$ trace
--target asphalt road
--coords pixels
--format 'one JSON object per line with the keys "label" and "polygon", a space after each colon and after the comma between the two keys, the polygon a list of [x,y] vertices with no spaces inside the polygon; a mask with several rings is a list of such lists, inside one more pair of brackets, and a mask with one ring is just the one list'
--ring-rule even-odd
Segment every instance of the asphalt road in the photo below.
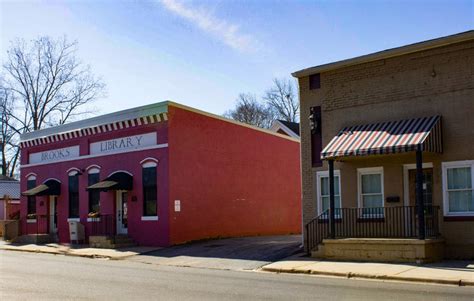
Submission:
{"label": "asphalt road", "polygon": [[221,269],[236,270],[253,270],[265,265],[282,259],[292,255],[296,252],[301,251],[301,235],[287,235],[285,236],[264,236],[218,239],[191,243],[164,248],[144,255],[133,256],[130,260],[144,263],[175,266]]}
{"label": "asphalt road", "polygon": [[162,300],[257,300],[265,299],[278,300],[375,300],[472,300],[474,296],[474,288],[436,285],[428,285],[332,278],[327,278],[302,275],[277,274],[246,271],[217,270],[213,269],[167,266],[128,261],[116,261],[70,257],[55,255],[0,251],[0,300],[70,300],[74,299],[131,300],[151,299]]}

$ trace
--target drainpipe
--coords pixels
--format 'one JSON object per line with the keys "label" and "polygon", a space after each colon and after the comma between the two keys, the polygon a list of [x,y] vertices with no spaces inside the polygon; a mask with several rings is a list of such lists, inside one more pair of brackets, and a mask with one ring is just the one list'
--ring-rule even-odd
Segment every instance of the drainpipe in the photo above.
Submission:
{"label": "drainpipe", "polygon": [[329,214],[330,234],[330,238],[333,239],[335,238],[335,201],[334,180],[334,160],[330,159],[332,160],[328,160],[329,172],[329,191],[330,195],[329,210]]}
{"label": "drainpipe", "polygon": [[423,178],[422,155],[422,150],[420,145],[416,152],[416,199],[418,219],[418,227],[419,231],[418,236],[420,240],[425,240],[425,222],[424,211],[423,190]]}

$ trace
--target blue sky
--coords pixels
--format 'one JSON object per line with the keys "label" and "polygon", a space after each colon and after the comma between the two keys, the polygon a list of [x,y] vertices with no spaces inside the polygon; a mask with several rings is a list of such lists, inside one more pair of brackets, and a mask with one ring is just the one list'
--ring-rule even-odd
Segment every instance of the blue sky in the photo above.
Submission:
{"label": "blue sky", "polygon": [[56,37],[64,35],[79,42],[79,57],[91,66],[95,74],[101,76],[107,85],[107,97],[96,102],[95,107],[104,113],[169,99],[204,110],[219,114],[233,107],[237,95],[242,92],[251,92],[260,96],[270,85],[273,77],[290,77],[290,73],[304,68],[468,30],[474,29],[474,1],[288,1],[267,0],[213,1],[152,0],[139,1],[16,1],[2,0],[0,4],[0,59],[4,59],[10,41],[17,37],[29,39],[42,35]]}

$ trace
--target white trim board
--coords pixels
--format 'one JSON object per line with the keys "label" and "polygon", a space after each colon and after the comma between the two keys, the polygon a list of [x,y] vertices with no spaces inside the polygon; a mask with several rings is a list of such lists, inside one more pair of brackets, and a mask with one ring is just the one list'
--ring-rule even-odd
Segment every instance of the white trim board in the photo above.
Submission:
{"label": "white trim board", "polygon": [[94,158],[98,157],[115,155],[124,153],[128,153],[140,151],[144,151],[153,149],[157,149],[164,148],[168,147],[168,143],[163,143],[165,144],[160,144],[144,148],[133,150],[127,150],[119,152],[103,154],[87,155],[69,159],[61,161],[57,161],[48,163],[41,163],[31,164],[21,165],[21,168],[25,168],[30,167],[42,165],[53,164],[64,162],[79,160],[86,159]]}
{"label": "white trim board", "polygon": [[157,216],[142,216],[141,219],[141,221],[158,221],[159,219],[159,217]]}

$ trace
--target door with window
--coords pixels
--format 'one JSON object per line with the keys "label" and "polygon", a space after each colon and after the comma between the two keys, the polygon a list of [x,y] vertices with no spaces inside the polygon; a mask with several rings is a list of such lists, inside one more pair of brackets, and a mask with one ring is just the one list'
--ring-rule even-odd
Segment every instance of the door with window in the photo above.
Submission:
{"label": "door with window", "polygon": [[127,192],[125,191],[117,191],[117,201],[116,208],[117,234],[127,234],[128,232],[128,211]]}
{"label": "door with window", "polygon": [[[423,192],[423,200],[425,206],[432,206],[433,202],[432,198],[433,194],[433,168],[424,168],[423,171],[423,180],[422,184]],[[416,169],[410,169],[409,172],[409,206],[416,206]]]}
{"label": "door with window", "polygon": [[[423,168],[423,179],[422,183],[423,195],[423,200],[425,208],[425,224],[430,225],[433,218],[433,212],[432,208],[433,202],[433,168]],[[410,169],[408,174],[409,192],[409,206],[416,206],[416,169]],[[413,213],[411,213],[415,215],[415,224],[413,227],[411,218],[408,219],[408,225],[414,233],[418,233],[418,217],[417,210],[413,209]]]}
{"label": "door with window", "polygon": [[56,234],[58,230],[57,224],[58,220],[57,213],[57,196],[50,196],[49,199],[49,210],[50,214],[49,215],[49,232],[52,234]]}

